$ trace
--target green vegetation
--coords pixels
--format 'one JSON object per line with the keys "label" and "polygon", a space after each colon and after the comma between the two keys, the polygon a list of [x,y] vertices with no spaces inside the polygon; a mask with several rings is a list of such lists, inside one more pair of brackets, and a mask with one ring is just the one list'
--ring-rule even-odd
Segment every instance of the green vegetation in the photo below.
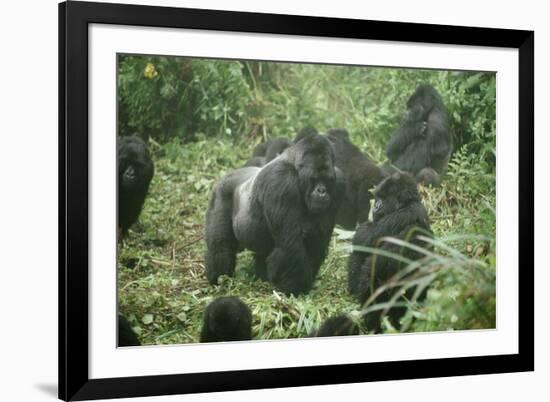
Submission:
{"label": "green vegetation", "polygon": [[[129,320],[144,344],[198,342],[203,310],[216,296],[237,295],[251,307],[254,319],[253,334],[255,339],[303,337],[334,313],[349,312],[357,316],[361,308],[346,291],[346,262],[352,233],[337,229],[314,289],[307,296],[285,297],[269,284],[255,280],[250,253],[239,254],[235,277],[223,279],[218,286],[209,286],[204,275],[204,253],[203,224],[210,191],[215,181],[250,157],[253,147],[266,138],[274,136],[293,137],[300,127],[311,125],[322,131],[336,126],[349,129],[355,144],[379,163],[385,162],[384,145],[403,114],[406,100],[420,82],[429,82],[440,92],[450,112],[455,151],[441,188],[420,188],[436,236],[434,253],[427,255],[412,279],[430,287],[425,304],[410,303],[410,314],[404,318],[406,331],[428,331],[494,327],[496,322],[495,295],[496,260],[495,256],[496,204],[495,162],[496,109],[495,74],[227,61],[195,60],[180,58],[123,56],[119,61],[119,133],[126,135],[134,132],[147,138],[157,168],[139,223],[134,226],[119,251],[118,269],[119,309]],[[398,277],[392,286],[407,286]]]}

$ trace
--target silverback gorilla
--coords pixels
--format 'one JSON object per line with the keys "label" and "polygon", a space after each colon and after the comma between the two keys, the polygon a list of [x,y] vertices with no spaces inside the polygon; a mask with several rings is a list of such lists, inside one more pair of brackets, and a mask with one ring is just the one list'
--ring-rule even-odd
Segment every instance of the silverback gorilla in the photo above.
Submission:
{"label": "silverback gorilla", "polygon": [[407,111],[400,126],[392,135],[386,147],[386,153],[392,164],[400,170],[412,173],[418,181],[428,185],[436,186],[440,184],[440,175],[445,172],[452,150],[452,141],[449,129],[449,122],[448,113],[438,92],[430,85],[424,84],[419,86],[407,102]]}
{"label": "silverback gorilla", "polygon": [[320,267],[326,255],[330,238],[334,227],[340,189],[336,178],[333,149],[327,138],[317,133],[310,133],[262,168],[246,167],[233,171],[220,180],[213,189],[206,216],[205,234],[207,247],[206,258],[206,274],[210,283],[216,283],[219,276],[225,274],[230,275],[234,274],[236,253],[244,248],[254,251],[256,276],[268,281],[287,294],[307,293],[311,288]]}
{"label": "silverback gorilla", "polygon": [[262,167],[269,162],[274,159],[278,156],[287,148],[291,146],[291,142],[285,138],[274,138],[265,142],[258,144],[254,149],[252,157],[244,166],[251,166]]}
{"label": "silverback gorilla", "polygon": [[137,221],[143,205],[152,178],[154,173],[154,166],[145,143],[138,136],[120,137],[118,144],[118,226],[121,235],[125,235],[129,227]]}
{"label": "silverback gorilla", "polygon": [[[421,201],[416,182],[414,177],[408,173],[395,172],[379,184],[375,190],[376,203],[373,213],[373,223],[366,222],[359,227],[353,239],[353,251],[348,261],[348,288],[358,299],[362,305],[372,295],[372,291],[385,283],[401,269],[407,265],[394,258],[361,250],[361,246],[376,247],[380,250],[402,256],[410,260],[417,260],[424,256],[421,252],[380,239],[384,237],[392,237],[404,240],[424,248],[431,248],[417,236],[432,236],[427,213]],[[377,331],[380,324],[381,310],[368,314],[365,318],[367,329]],[[406,312],[406,308],[393,308],[387,314],[395,327],[399,327],[399,318]],[[377,304],[389,301],[398,289],[390,289],[379,295],[373,303]]]}
{"label": "silverback gorilla", "polygon": [[327,132],[327,136],[331,142],[335,151],[335,162],[336,166],[342,173],[345,180],[345,192],[336,219],[336,223],[348,230],[355,230],[357,224],[360,224],[368,219],[370,210],[370,201],[373,197],[370,190],[387,176],[384,171],[374,164],[367,155],[363,153],[350,141],[348,132],[344,129],[332,129]]}

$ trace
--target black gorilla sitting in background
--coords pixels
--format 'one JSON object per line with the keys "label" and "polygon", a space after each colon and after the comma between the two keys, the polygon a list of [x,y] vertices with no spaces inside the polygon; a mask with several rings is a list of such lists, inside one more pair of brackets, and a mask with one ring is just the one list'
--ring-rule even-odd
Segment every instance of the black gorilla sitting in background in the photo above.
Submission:
{"label": "black gorilla sitting in background", "polygon": [[281,154],[284,150],[292,145],[288,139],[284,138],[274,138],[259,144],[254,148],[252,159],[248,160],[244,166],[249,166],[262,167],[269,162],[274,159]]}
{"label": "black gorilla sitting in background", "polygon": [[129,323],[124,316],[118,314],[118,347],[131,346],[139,346],[141,345],[136,335],[132,329]]}
{"label": "black gorilla sitting in background", "polygon": [[136,136],[119,138],[118,147],[118,225],[121,235],[125,235],[129,227],[137,221],[143,205],[154,171],[154,166],[146,145],[143,140]]}
{"label": "black gorilla sitting in background", "polygon": [[311,337],[327,337],[336,336],[359,335],[359,328],[348,315],[343,314],[341,315],[333,316],[324,321],[320,327],[315,331],[310,334]]}
{"label": "black gorilla sitting in background", "polygon": [[449,122],[448,113],[438,92],[430,85],[424,84],[419,86],[407,102],[407,111],[400,126],[392,135],[386,147],[386,153],[392,164],[400,170],[409,172],[416,176],[418,181],[428,185],[439,185],[440,181],[439,175],[445,172],[452,150],[452,141],[449,129]]}
{"label": "black gorilla sitting in background", "polygon": [[335,151],[335,162],[336,166],[342,173],[345,180],[345,195],[342,200],[336,219],[336,223],[349,230],[354,230],[357,224],[368,220],[370,209],[370,200],[373,198],[370,189],[379,183],[387,175],[380,168],[373,163],[368,156],[363,153],[350,141],[348,132],[344,129],[331,129],[326,133],[333,146]]}
{"label": "black gorilla sitting in background", "polygon": [[[379,286],[384,284],[401,269],[405,267],[404,263],[390,257],[361,250],[360,246],[375,247],[384,251],[402,256],[410,260],[416,260],[424,257],[422,253],[381,239],[385,237],[398,238],[428,249],[431,247],[417,236],[426,236],[431,237],[432,233],[430,228],[428,216],[417,190],[417,185],[413,176],[408,173],[395,172],[379,184],[375,190],[376,201],[372,223],[366,222],[359,227],[353,239],[353,251],[348,261],[348,289],[363,304]],[[365,317],[368,331],[379,330],[381,311],[374,311]],[[394,307],[388,313],[390,320],[395,327],[399,327],[399,319],[407,310],[403,307]],[[383,303],[390,300],[398,289],[388,289],[377,297],[373,304]]]}
{"label": "black gorilla sitting in background", "polygon": [[311,288],[320,267],[326,255],[333,229],[339,199],[334,164],[334,152],[329,142],[325,137],[315,133],[305,137],[289,148],[280,156],[262,168],[245,167],[229,173],[215,185],[206,216],[206,273],[210,283],[216,283],[219,276],[224,274],[233,275],[237,251],[247,248],[255,253],[255,270],[258,277],[269,281],[287,294],[307,293]]}
{"label": "black gorilla sitting in background", "polygon": [[200,342],[217,342],[230,341],[251,340],[252,315],[250,309],[237,297],[222,297],[215,300],[208,305],[204,313],[202,330],[201,331]]}

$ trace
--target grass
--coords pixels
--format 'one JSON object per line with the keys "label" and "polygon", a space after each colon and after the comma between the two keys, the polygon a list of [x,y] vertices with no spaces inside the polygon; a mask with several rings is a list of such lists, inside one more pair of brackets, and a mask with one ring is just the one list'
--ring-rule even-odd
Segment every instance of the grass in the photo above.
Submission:
{"label": "grass", "polygon": [[[119,311],[127,317],[143,344],[166,344],[198,342],[203,312],[208,303],[220,296],[237,295],[253,310],[253,339],[274,339],[304,337],[329,316],[345,312],[358,316],[360,307],[346,290],[347,278],[346,265],[351,233],[336,229],[328,253],[312,292],[299,297],[288,297],[275,290],[270,284],[255,280],[250,252],[243,252],[238,256],[235,277],[223,277],[217,286],[208,285],[205,275],[204,258],[205,246],[203,228],[207,202],[214,182],[230,170],[242,165],[251,153],[254,143],[235,143],[228,138],[210,138],[183,145],[176,141],[161,146],[151,139],[150,145],[155,161],[156,171],[138,224],[134,225],[124,243],[119,249],[118,274]],[[431,286],[425,305],[411,304],[410,315],[416,318],[408,330],[415,331],[430,331],[475,328],[493,328],[495,324],[495,252],[494,248],[495,220],[495,177],[478,170],[475,165],[458,152],[454,157],[445,180],[440,188],[420,188],[424,202],[432,221],[432,228],[436,237],[436,252],[424,261],[423,268],[430,277]],[[380,146],[355,138],[357,144],[378,159],[382,153]],[[389,325],[385,331],[395,331]]]}

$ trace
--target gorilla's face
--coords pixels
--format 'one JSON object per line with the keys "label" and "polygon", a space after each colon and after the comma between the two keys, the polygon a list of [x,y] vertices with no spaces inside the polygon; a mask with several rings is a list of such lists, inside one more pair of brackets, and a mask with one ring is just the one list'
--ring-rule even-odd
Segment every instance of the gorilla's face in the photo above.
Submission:
{"label": "gorilla's face", "polygon": [[298,172],[300,183],[300,187],[303,191],[305,204],[310,213],[315,214],[325,212],[331,205],[333,201],[336,178],[334,166],[334,157],[333,150],[328,140],[321,135],[317,135],[309,136],[301,140],[295,145],[296,149],[296,167]]}
{"label": "gorilla's face", "polygon": [[423,85],[419,86],[407,102],[407,109],[412,121],[417,121],[426,120],[429,114],[437,103],[440,101],[440,97],[434,88],[429,85]]}
{"label": "gorilla's face", "polygon": [[144,142],[137,137],[126,137],[121,139],[118,149],[118,177],[120,185],[125,189],[129,190],[135,188],[139,188],[149,181],[152,174],[152,163],[148,151]]}
{"label": "gorilla's face", "polygon": [[373,212],[373,221],[376,222],[382,218],[398,210],[407,206],[412,202],[420,201],[420,197],[417,190],[417,185],[414,177],[410,173],[396,172],[382,181],[374,190],[375,198],[375,204]]}
{"label": "gorilla's face", "polygon": [[424,105],[420,104],[415,104],[407,110],[405,114],[404,121],[406,123],[423,121],[427,119],[428,115],[428,113],[426,113],[426,108]]}

